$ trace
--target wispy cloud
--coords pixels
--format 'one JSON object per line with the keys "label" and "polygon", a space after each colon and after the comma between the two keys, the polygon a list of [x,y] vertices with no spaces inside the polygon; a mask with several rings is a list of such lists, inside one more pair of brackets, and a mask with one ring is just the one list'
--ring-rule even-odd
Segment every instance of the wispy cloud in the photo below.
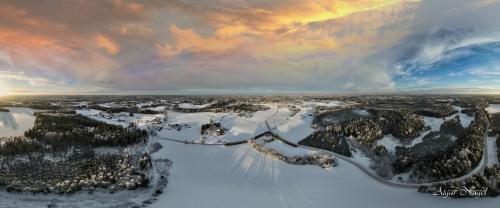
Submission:
{"label": "wispy cloud", "polygon": [[496,67],[489,67],[486,66],[482,67],[478,67],[465,70],[465,72],[471,75],[480,76],[500,76],[500,68]]}
{"label": "wispy cloud", "polygon": [[[466,0],[418,1],[378,0],[361,0],[317,1],[313,0],[239,1],[213,0],[199,1],[187,0],[151,1],[117,0],[62,2],[52,5],[49,0],[42,0],[34,4],[21,1],[0,1],[0,66],[9,66],[2,68],[0,80],[21,83],[25,85],[12,87],[25,90],[33,86],[50,86],[65,85],[71,87],[71,92],[102,93],[106,91],[113,93],[142,91],[159,92],[186,92],[198,89],[214,92],[240,91],[247,89],[264,92],[293,91],[318,91],[341,92],[379,90],[398,90],[406,87],[399,82],[405,82],[424,87],[440,84],[435,79],[419,76],[426,71],[431,71],[442,63],[463,58],[474,52],[469,48],[498,44],[500,40],[500,29],[496,21],[499,2],[495,0],[470,1]],[[463,78],[460,74],[480,73],[480,71],[465,71],[446,72],[448,77]],[[62,91],[64,89],[47,87],[42,90]]]}
{"label": "wispy cloud", "polygon": [[68,84],[64,81],[56,81],[38,77],[32,77],[27,75],[22,71],[0,71],[0,80],[7,81],[17,81],[24,82],[32,86],[50,86],[59,87]]}
{"label": "wispy cloud", "polygon": [[102,48],[106,50],[109,54],[113,55],[119,52],[120,50],[120,46],[113,41],[107,37],[101,34],[96,34],[95,37],[95,42],[98,48]]}

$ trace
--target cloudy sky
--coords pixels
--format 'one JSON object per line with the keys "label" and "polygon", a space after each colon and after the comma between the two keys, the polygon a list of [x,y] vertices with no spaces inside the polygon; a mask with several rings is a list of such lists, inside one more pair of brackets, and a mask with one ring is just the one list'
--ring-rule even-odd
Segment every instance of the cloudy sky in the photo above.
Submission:
{"label": "cloudy sky", "polygon": [[196,94],[325,93],[382,92],[434,92],[439,91],[495,93],[500,91],[500,23],[500,0],[431,0],[427,1],[367,0],[160,0],[138,1],[116,0],[42,0],[36,1],[0,0],[0,94]]}

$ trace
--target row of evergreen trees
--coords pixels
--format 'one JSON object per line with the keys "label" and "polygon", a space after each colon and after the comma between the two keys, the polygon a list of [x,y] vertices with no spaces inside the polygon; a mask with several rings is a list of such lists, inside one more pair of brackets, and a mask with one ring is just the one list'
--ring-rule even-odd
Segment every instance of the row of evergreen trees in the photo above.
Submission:
{"label": "row of evergreen trees", "polygon": [[91,119],[81,115],[53,114],[38,114],[35,122],[35,126],[31,129],[25,132],[25,137],[29,138],[48,145],[54,149],[59,150],[75,145],[80,146],[90,146],[94,147],[111,146],[125,146],[143,141],[145,141],[147,137],[147,131],[134,128],[124,128],[120,126],[108,124],[103,122]]}

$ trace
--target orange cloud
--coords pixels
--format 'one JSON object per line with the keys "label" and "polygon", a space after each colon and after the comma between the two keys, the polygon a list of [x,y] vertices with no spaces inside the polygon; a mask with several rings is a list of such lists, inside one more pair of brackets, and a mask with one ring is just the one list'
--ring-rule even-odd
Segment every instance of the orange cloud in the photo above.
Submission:
{"label": "orange cloud", "polygon": [[102,48],[106,50],[107,50],[108,53],[112,55],[117,54],[120,50],[120,46],[107,37],[101,34],[96,34],[94,38],[95,40],[95,42],[98,48]]}
{"label": "orange cloud", "polygon": [[[377,52],[380,47],[386,47],[405,34],[405,27],[385,27],[397,22],[386,17],[392,17],[399,20],[407,15],[396,12],[407,10],[396,7],[403,1],[395,0],[299,0],[275,1],[237,1],[229,3],[223,0],[211,0],[203,3],[198,1],[141,1],[111,0],[111,2],[82,1],[74,4],[66,4],[52,14],[26,4],[0,5],[0,52],[4,51],[12,61],[13,65],[26,68],[27,74],[36,70],[45,70],[49,73],[37,73],[57,76],[61,74],[85,81],[104,83],[118,83],[116,76],[138,75],[147,67],[160,67],[144,74],[154,75],[163,67],[156,63],[143,67],[139,64],[155,62],[155,55],[165,58],[180,68],[175,70],[186,71],[186,79],[190,79],[186,64],[197,63],[208,70],[232,70],[233,67],[257,77],[262,73],[283,72],[290,76],[295,76],[292,70],[314,70],[319,74],[334,74],[335,70],[351,70],[342,64],[350,65],[364,59],[368,54]],[[185,54],[192,55],[189,63],[175,63],[183,60],[171,58]],[[309,75],[297,72],[295,80],[300,80]],[[87,15],[77,15],[66,18],[73,11]],[[232,75],[236,78],[242,73],[236,72]],[[201,68],[197,64],[193,72]],[[259,68],[263,72],[254,72]]]}
{"label": "orange cloud", "polygon": [[139,36],[150,35],[154,33],[153,29],[144,24],[138,23],[132,23],[128,24],[125,24],[120,27],[112,29],[115,31],[116,31],[122,35],[129,36]]}
{"label": "orange cloud", "polygon": [[[382,26],[394,23],[394,18],[406,17],[406,15],[391,16],[390,14],[406,10],[398,7],[405,3],[398,0],[334,0],[315,1],[306,0],[264,8],[248,6],[236,11],[231,10],[217,9],[205,14],[213,31],[211,35],[200,35],[196,33],[196,28],[190,28],[182,29],[174,25],[169,28],[173,38],[168,41],[156,44],[158,54],[163,57],[171,57],[186,52],[198,53],[196,52],[215,53],[241,51],[259,56],[275,56],[279,54],[283,56],[294,56],[325,51],[345,53],[349,51],[356,52],[353,46],[363,50],[371,48],[377,41],[377,30]],[[364,13],[372,10],[388,10],[387,15],[378,15],[367,17]],[[330,26],[326,24],[314,29],[310,28],[309,24],[326,23],[331,21],[335,23]],[[334,34],[344,34],[339,37]]]}
{"label": "orange cloud", "polygon": [[71,48],[71,44],[70,46],[60,44],[57,40],[41,35],[37,35],[31,34],[21,31],[3,28],[0,28],[0,49],[6,53],[12,61],[12,64],[16,65],[26,63],[31,63],[35,62],[47,66],[54,66],[55,63],[53,57],[59,55],[62,57],[67,56],[71,56],[75,54]]}
{"label": "orange cloud", "polygon": [[[0,52],[3,52],[4,59],[8,60],[10,66],[3,70],[35,69],[37,70],[42,69],[49,70],[53,73],[67,73],[87,79],[100,80],[107,78],[110,71],[120,68],[120,64],[85,44],[88,40],[81,37],[65,37],[68,39],[62,39],[29,33],[22,31],[3,28],[0,27]],[[119,47],[108,42],[106,38],[95,38],[100,40],[103,47],[111,54],[119,52]],[[16,79],[22,81],[28,81],[31,83],[42,83],[46,81],[40,79],[23,80]]]}
{"label": "orange cloud", "polygon": [[127,6],[127,11],[133,13],[141,13],[143,11],[144,7],[142,4],[136,3],[129,3]]}
{"label": "orange cloud", "polygon": [[144,7],[142,4],[133,2],[125,2],[122,0],[114,0],[113,3],[117,8],[125,12],[125,13],[136,14],[143,12],[144,8]]}
{"label": "orange cloud", "polygon": [[211,37],[202,37],[198,35],[190,29],[182,29],[176,26],[177,25],[172,25],[170,29],[171,33],[175,40],[175,44],[163,43],[157,43],[156,45],[158,53],[161,57],[171,57],[179,54],[185,52],[199,53],[200,52],[221,52],[233,49],[239,44],[243,43],[241,39],[235,37],[231,37],[231,33],[227,31],[219,33]]}

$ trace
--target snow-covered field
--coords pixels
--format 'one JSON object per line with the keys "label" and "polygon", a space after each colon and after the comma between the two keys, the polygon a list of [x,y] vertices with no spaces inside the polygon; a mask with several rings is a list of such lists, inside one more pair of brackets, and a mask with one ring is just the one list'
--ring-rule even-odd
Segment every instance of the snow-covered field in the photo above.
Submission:
{"label": "snow-covered field", "polygon": [[77,114],[83,115],[93,119],[101,121],[110,124],[119,125],[124,127],[128,127],[131,122],[135,123],[139,126],[144,126],[156,118],[162,118],[166,117],[162,114],[146,114],[134,113],[133,116],[129,116],[129,113],[125,112],[119,113],[113,115],[109,115],[106,113],[99,110],[91,109],[85,109],[81,110],[76,110]]}
{"label": "snow-covered field", "polygon": [[34,114],[35,110],[30,108],[16,107],[8,107],[5,109],[9,109],[10,112],[0,112],[0,137],[11,136],[20,136],[24,135],[24,132],[34,126],[35,117]]}
{"label": "snow-covered field", "polygon": [[500,112],[500,104],[490,104],[486,109],[488,112],[489,113],[491,114]]}
{"label": "snow-covered field", "polygon": [[179,108],[190,109],[200,109],[205,108],[209,106],[215,104],[213,103],[209,103],[201,105],[197,105],[190,103],[182,103],[178,105]]}
{"label": "snow-covered field", "polygon": [[201,131],[201,125],[210,123],[211,120],[215,122],[220,122],[230,113],[214,113],[210,112],[190,113],[181,113],[170,111],[168,111],[168,121],[162,124],[163,127],[168,127],[169,124],[178,124],[182,125],[182,129],[178,130],[174,128],[163,128],[162,131],[158,132],[158,135],[166,138],[180,140],[193,141],[191,142],[199,141],[201,137],[200,133]]}
{"label": "snow-covered field", "polygon": [[169,182],[166,191],[152,207],[156,208],[171,207],[195,208],[202,207],[290,207],[305,208],[309,207],[322,208],[341,207],[345,208],[358,207],[432,207],[497,207],[499,199],[488,198],[482,199],[445,199],[427,194],[421,194],[413,190],[389,187],[374,180],[367,176],[353,165],[340,161],[338,166],[327,170],[314,166],[302,166],[290,165],[258,153],[245,145],[229,147],[189,145],[167,141],[161,141],[165,148],[153,156],[157,158],[170,158],[174,163],[170,171]]}
{"label": "snow-covered field", "polygon": [[301,111],[300,111],[294,115],[278,125],[274,126],[270,124],[272,128],[275,127],[277,128],[273,131],[276,133],[290,141],[296,143],[313,133],[314,129],[310,128],[314,117],[313,114],[313,110],[310,108],[301,108]]}
{"label": "snow-covered field", "polygon": [[488,150],[488,166],[492,166],[492,165],[496,164],[498,165],[499,163],[497,155],[497,147],[496,142],[497,138],[494,136],[489,136],[487,139],[487,145],[489,149]]}
{"label": "snow-covered field", "polygon": [[[296,143],[314,131],[311,127],[312,118],[312,109],[313,105],[336,106],[344,103],[333,102],[310,102],[298,107],[300,111],[295,114],[287,108],[269,103],[270,110],[255,112],[252,117],[241,117],[234,113],[188,113],[168,112],[168,120],[158,124],[164,128],[149,142],[159,142],[164,147],[152,155],[153,159],[170,159],[173,163],[165,190],[151,206],[155,208],[172,207],[192,208],[205,207],[270,207],[323,208],[340,207],[344,208],[371,207],[456,207],[479,207],[483,208],[496,207],[500,200],[495,198],[475,199],[449,199],[419,193],[415,190],[390,187],[373,179],[352,164],[339,160],[336,167],[325,169],[310,165],[291,165],[258,152],[245,144],[235,146],[191,145],[165,140],[161,138],[195,141],[200,140],[200,126],[211,121],[218,122],[227,130],[225,135],[206,138],[209,143],[244,140],[267,131],[266,120],[274,132],[287,139]],[[151,196],[152,189],[136,191],[122,191],[114,194],[100,193],[93,194],[81,193],[69,196],[49,195],[22,195],[0,192],[0,207],[46,207],[52,203],[56,203],[61,207],[132,207]],[[133,121],[143,128],[153,125],[150,122],[156,118],[163,118],[161,113],[157,115],[135,114],[131,116],[118,114],[112,117],[105,117],[95,110],[79,110],[78,113],[104,122],[127,126]],[[316,152],[303,148],[294,148],[277,140],[264,145],[287,155],[302,155]],[[368,167],[372,162],[358,151],[353,153],[353,159]],[[434,130],[438,130],[443,120],[425,117],[425,122]],[[397,141],[387,136],[380,142],[394,150]],[[181,130],[167,128],[169,124],[182,124]],[[466,120],[463,125],[468,125]]]}
{"label": "snow-covered field", "polygon": [[271,118],[276,114],[277,110],[277,106],[273,105],[275,106],[270,106],[271,108],[265,111],[259,111],[255,113],[250,117],[241,117],[236,114],[232,114],[229,116],[225,117],[221,123],[223,127],[228,129],[228,132],[221,138],[227,141],[237,141],[244,140],[250,138],[267,131],[268,130],[265,124],[266,119]]}
{"label": "snow-covered field", "polygon": [[[488,144],[488,166],[490,166],[494,164],[499,164],[498,158],[497,155],[497,147],[496,142],[497,138],[494,136],[489,136],[487,140]],[[491,104],[485,109],[491,114],[500,112],[500,104]]]}
{"label": "snow-covered field", "polygon": [[310,107],[322,106],[323,107],[338,107],[346,105],[346,103],[339,101],[305,101],[304,100],[303,105]]}

